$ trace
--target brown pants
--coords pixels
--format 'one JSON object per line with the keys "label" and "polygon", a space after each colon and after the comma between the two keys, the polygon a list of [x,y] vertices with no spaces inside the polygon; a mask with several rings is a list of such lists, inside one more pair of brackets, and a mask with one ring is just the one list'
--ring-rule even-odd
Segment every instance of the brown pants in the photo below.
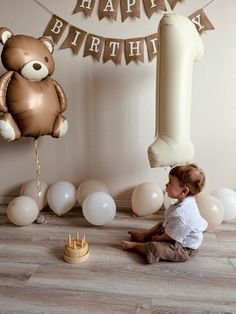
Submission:
{"label": "brown pants", "polygon": [[176,242],[173,243],[169,242],[148,242],[147,244],[146,242],[147,252],[147,260],[149,264],[153,264],[154,263],[159,262],[159,260],[163,260],[177,262],[183,262],[188,260],[192,257],[196,255],[198,250],[188,248],[184,248],[180,243]]}

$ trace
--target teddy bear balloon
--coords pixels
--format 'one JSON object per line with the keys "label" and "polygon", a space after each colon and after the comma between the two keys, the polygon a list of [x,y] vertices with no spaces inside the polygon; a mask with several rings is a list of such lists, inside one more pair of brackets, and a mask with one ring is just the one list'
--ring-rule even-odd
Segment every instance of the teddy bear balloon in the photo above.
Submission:
{"label": "teddy bear balloon", "polygon": [[43,135],[50,135],[56,138],[63,136],[67,132],[68,126],[68,122],[61,113],[65,111],[67,106],[66,96],[57,81],[51,78],[55,67],[52,55],[53,51],[53,42],[46,37],[36,38],[24,35],[14,35],[8,28],[2,27],[0,30],[0,41],[3,45],[1,57],[3,65],[8,71],[0,77],[0,136],[8,141],[18,140],[23,136],[37,138]]}

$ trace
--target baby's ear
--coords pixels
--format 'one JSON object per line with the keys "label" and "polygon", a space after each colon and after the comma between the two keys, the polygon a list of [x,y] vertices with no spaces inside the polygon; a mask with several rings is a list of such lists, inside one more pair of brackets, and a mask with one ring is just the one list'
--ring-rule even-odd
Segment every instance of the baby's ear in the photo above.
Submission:
{"label": "baby's ear", "polygon": [[0,30],[0,41],[4,46],[6,42],[11,36],[12,38],[13,34],[9,29],[5,27],[1,27]]}
{"label": "baby's ear", "polygon": [[54,45],[52,41],[48,38],[44,36],[42,37],[39,38],[39,39],[47,48],[52,55],[54,49]]}
{"label": "baby's ear", "polygon": [[182,193],[183,193],[184,196],[187,196],[188,195],[190,191],[188,187],[185,186]]}

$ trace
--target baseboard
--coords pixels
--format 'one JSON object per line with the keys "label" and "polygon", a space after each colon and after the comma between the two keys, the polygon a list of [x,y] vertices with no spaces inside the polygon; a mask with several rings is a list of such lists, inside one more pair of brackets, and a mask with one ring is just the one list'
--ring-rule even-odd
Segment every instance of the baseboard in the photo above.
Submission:
{"label": "baseboard", "polygon": [[17,196],[0,196],[0,205],[8,205],[10,201],[16,197]]}
{"label": "baseboard", "polygon": [[[126,200],[115,200],[116,206],[118,208],[125,208],[130,209],[132,207],[131,202],[132,201]],[[0,205],[8,205],[10,201],[16,197],[12,196],[0,196]]]}
{"label": "baseboard", "polygon": [[127,200],[115,200],[116,206],[118,208],[124,208],[131,209],[132,207],[131,201]]}

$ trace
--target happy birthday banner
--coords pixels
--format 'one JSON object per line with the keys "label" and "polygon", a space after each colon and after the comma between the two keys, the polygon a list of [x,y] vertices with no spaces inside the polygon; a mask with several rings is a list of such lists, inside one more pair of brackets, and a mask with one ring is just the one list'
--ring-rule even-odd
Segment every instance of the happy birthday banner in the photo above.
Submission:
{"label": "happy birthday banner", "polygon": [[[65,39],[59,49],[71,49],[74,55],[78,55],[83,43],[84,45],[83,57],[90,56],[97,61],[99,61],[103,53],[103,64],[110,60],[117,65],[121,64],[122,55],[124,52],[125,60],[127,65],[131,62],[144,62],[144,50],[146,45],[149,63],[156,57],[158,52],[157,47],[157,42],[158,40],[157,33],[145,37],[131,38],[127,39],[109,38],[88,33],[81,29],[70,24],[66,21],[50,11],[52,16],[43,34],[45,36],[50,36],[56,45],[68,26],[69,30]],[[214,28],[212,24],[206,15],[202,8],[191,15],[189,18],[194,24],[199,34],[207,30],[213,30]],[[120,0],[122,21],[123,21],[128,17],[139,17],[140,13],[140,0]],[[116,20],[118,4],[118,0],[99,0],[99,18],[107,17]],[[148,17],[150,18],[154,11],[166,10],[164,0],[144,0],[144,7]],[[82,12],[87,15],[91,15],[95,4],[95,0],[78,0],[73,13]],[[179,0],[167,0],[171,8],[173,9]]]}

